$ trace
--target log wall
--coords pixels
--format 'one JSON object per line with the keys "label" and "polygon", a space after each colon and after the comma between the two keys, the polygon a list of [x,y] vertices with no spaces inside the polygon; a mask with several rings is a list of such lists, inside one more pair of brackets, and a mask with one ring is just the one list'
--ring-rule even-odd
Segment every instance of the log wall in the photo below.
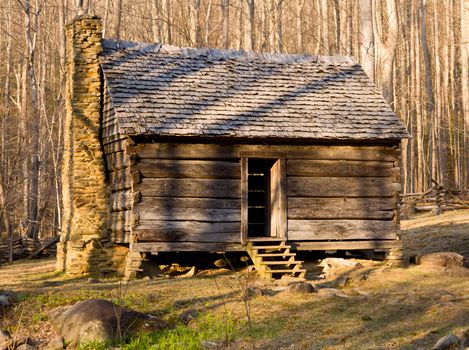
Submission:
{"label": "log wall", "polygon": [[106,159],[106,165],[109,183],[110,201],[110,214],[109,231],[112,240],[116,243],[128,243],[130,240],[130,236],[133,219],[132,211],[133,201],[133,193],[132,188],[133,180],[130,166],[131,160],[126,150],[126,148],[130,140],[125,137],[120,135],[113,106],[108,93],[106,92],[103,99],[103,122],[102,133],[103,147]]}
{"label": "log wall", "polygon": [[133,218],[122,219],[133,221],[133,234],[138,242],[210,242],[239,243],[241,238],[241,196],[240,157],[284,157],[286,161],[287,191],[287,239],[293,241],[319,241],[396,239],[399,227],[397,211],[397,197],[400,190],[399,149],[395,146],[350,146],[244,145],[188,144],[160,143],[128,146],[128,152],[135,161],[130,167],[130,184],[134,180],[132,192],[128,190],[126,185],[116,191],[114,197],[123,196],[120,200],[111,201],[113,208],[129,208],[133,205]]}

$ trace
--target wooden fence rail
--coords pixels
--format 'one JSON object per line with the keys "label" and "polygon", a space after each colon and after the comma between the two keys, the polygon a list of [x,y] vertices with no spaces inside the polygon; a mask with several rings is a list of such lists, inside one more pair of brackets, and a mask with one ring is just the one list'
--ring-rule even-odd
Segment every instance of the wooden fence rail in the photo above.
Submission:
{"label": "wooden fence rail", "polygon": [[36,257],[41,255],[50,256],[55,256],[56,252],[56,242],[58,241],[58,237],[54,237],[41,240],[34,240],[27,238],[15,238],[11,243],[8,241],[0,241],[0,262],[4,262],[12,260],[16,260],[24,258]]}
{"label": "wooden fence rail", "polygon": [[435,181],[432,180],[434,187],[423,193],[409,193],[401,195],[401,216],[405,218],[418,212],[427,211],[431,211],[435,215],[439,215],[445,211],[461,209],[469,209],[469,190],[456,190],[448,189],[442,186]]}

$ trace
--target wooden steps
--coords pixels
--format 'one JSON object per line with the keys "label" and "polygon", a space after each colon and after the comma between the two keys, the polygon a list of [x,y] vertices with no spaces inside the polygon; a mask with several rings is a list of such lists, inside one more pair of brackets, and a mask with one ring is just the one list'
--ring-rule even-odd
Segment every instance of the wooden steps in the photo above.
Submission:
{"label": "wooden steps", "polygon": [[291,246],[286,244],[284,239],[272,238],[268,237],[264,238],[260,237],[250,238],[247,244],[247,251],[251,258],[261,278],[270,279],[280,278],[285,275],[295,277],[304,278],[306,270],[302,268],[302,261],[296,260],[296,253],[291,252]]}

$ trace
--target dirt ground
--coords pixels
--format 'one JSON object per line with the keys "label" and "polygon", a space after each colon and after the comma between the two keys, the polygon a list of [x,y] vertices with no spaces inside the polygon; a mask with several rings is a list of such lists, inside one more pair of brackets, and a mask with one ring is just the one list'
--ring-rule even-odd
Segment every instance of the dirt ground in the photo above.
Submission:
{"label": "dirt ground", "polygon": [[[11,290],[19,293],[20,298],[13,307],[1,310],[0,329],[7,329],[16,335],[29,335],[39,344],[44,343],[54,335],[49,316],[50,309],[90,298],[103,298],[122,303],[131,308],[158,316],[170,324],[172,331],[150,343],[123,346],[130,349],[144,349],[152,346],[156,349],[204,349],[203,341],[214,341],[218,348],[235,349],[326,349],[334,350],[355,349],[409,349],[410,344],[416,349],[430,349],[439,338],[451,332],[460,335],[469,328],[469,275],[464,270],[449,270],[411,265],[402,268],[390,267],[381,262],[359,261],[360,265],[338,271],[328,278],[309,281],[318,287],[337,287],[343,293],[332,297],[326,293],[294,294],[283,291],[274,285],[258,281],[244,269],[236,273],[223,269],[204,271],[191,278],[157,278],[135,280],[126,285],[115,279],[100,279],[90,284],[86,278],[69,278],[54,271],[54,261],[50,259],[18,262],[0,267],[0,289]],[[435,218],[424,217],[403,222],[403,242],[420,241],[436,232],[442,237],[430,239],[433,242],[445,242],[443,237],[466,242],[469,235],[469,210],[458,213],[448,213]],[[266,295],[254,297],[245,305],[242,297],[247,276],[250,283],[269,291]],[[200,315],[196,321],[187,326],[181,325],[177,315],[189,309],[196,309]],[[416,253],[419,249],[407,247],[409,252]],[[469,247],[459,245],[464,253]]]}

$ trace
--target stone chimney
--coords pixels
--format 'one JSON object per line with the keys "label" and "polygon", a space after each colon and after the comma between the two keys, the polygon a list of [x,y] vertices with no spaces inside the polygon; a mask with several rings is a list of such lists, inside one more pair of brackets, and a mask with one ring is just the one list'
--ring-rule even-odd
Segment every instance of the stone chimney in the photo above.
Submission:
{"label": "stone chimney", "polygon": [[57,268],[70,274],[82,274],[101,269],[95,260],[103,259],[101,252],[107,233],[109,216],[109,199],[103,151],[100,142],[102,81],[98,57],[102,50],[102,27],[100,17],[84,15],[76,18],[66,28],[66,52],[67,56],[66,69],[66,113],[64,125],[64,149],[62,169],[63,199],[63,216],[62,231],[57,256]]}

